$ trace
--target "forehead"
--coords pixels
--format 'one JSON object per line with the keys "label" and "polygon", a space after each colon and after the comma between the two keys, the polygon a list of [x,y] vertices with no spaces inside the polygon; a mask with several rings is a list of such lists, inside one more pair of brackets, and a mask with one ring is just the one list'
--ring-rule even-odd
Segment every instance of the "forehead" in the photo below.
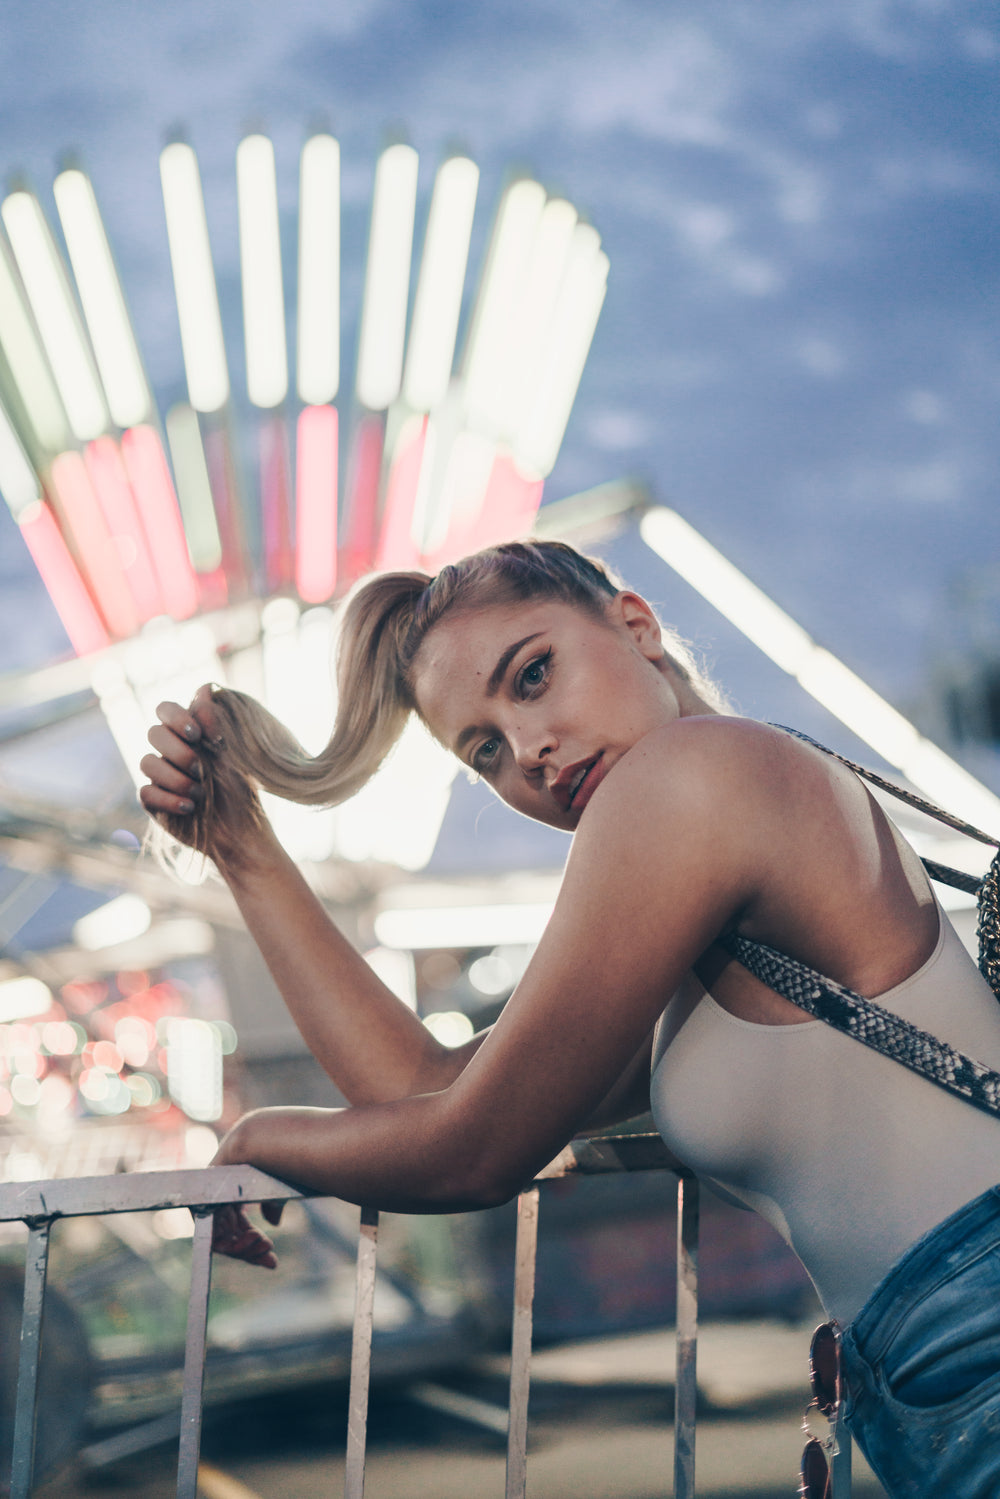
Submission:
{"label": "forehead", "polygon": [[490,678],[502,653],[517,641],[532,635],[545,635],[554,630],[586,629],[591,620],[584,610],[559,600],[542,599],[485,605],[469,610],[451,611],[428,632],[416,656],[412,671],[413,691],[419,711],[437,737],[450,744],[458,732],[481,713],[490,700],[488,689]]}

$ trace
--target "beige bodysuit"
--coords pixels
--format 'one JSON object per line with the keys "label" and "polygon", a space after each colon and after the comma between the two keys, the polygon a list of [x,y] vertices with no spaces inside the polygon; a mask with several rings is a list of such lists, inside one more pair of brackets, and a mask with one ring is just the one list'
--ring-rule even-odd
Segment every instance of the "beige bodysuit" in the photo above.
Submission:
{"label": "beige bodysuit", "polygon": [[[1000,1122],[817,1019],[789,1025],[754,1024],[729,1014],[691,974],[666,1010],[657,1031],[652,1064],[651,1095],[654,1120],[668,1147],[701,1177],[764,1216],[799,1255],[828,1313],[846,1326],[896,1259],[921,1235],[983,1190],[1000,1182]],[[879,1004],[1000,1071],[1000,1006],[940,907],[940,931],[934,952],[915,974],[876,998]]]}

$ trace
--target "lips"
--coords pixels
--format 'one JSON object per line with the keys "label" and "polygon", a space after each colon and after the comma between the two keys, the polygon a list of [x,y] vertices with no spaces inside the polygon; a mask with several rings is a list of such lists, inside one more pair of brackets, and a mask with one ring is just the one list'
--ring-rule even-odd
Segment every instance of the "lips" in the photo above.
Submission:
{"label": "lips", "polygon": [[550,787],[552,795],[564,812],[576,807],[583,808],[601,778],[600,768],[602,756],[598,755],[592,758],[579,762],[564,768]]}

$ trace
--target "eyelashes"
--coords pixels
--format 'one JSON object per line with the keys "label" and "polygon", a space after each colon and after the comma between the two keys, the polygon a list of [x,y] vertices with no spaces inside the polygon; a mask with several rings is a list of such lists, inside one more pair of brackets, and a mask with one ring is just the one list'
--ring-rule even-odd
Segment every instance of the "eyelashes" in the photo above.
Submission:
{"label": "eyelashes", "polygon": [[[524,700],[534,699],[546,690],[550,676],[553,652],[550,648],[541,654],[533,657],[517,672],[514,681],[514,691],[516,696]],[[475,750],[470,760],[470,773],[473,780],[488,773],[494,768],[502,750],[503,743],[502,736],[494,734],[485,739]]]}
{"label": "eyelashes", "polygon": [[[492,736],[477,748],[472,758],[471,767],[476,776],[487,773],[495,760],[500,748],[500,741],[498,736]],[[493,750],[489,746],[494,746]]]}
{"label": "eyelashes", "polygon": [[536,697],[548,682],[553,650],[549,649],[541,655],[533,658],[521,669],[516,678],[516,689],[522,697]]}

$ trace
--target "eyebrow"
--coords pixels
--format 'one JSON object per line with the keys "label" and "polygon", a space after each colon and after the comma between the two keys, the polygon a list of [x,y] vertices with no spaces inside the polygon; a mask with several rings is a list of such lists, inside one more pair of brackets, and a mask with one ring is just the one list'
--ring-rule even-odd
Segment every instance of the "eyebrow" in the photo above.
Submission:
{"label": "eyebrow", "polygon": [[[496,697],[511,662],[524,646],[539,638],[541,632],[534,632],[508,646],[500,655],[486,685],[486,695],[490,698]],[[470,739],[480,732],[478,725],[470,725],[461,732],[456,740],[455,753],[460,753]]]}

